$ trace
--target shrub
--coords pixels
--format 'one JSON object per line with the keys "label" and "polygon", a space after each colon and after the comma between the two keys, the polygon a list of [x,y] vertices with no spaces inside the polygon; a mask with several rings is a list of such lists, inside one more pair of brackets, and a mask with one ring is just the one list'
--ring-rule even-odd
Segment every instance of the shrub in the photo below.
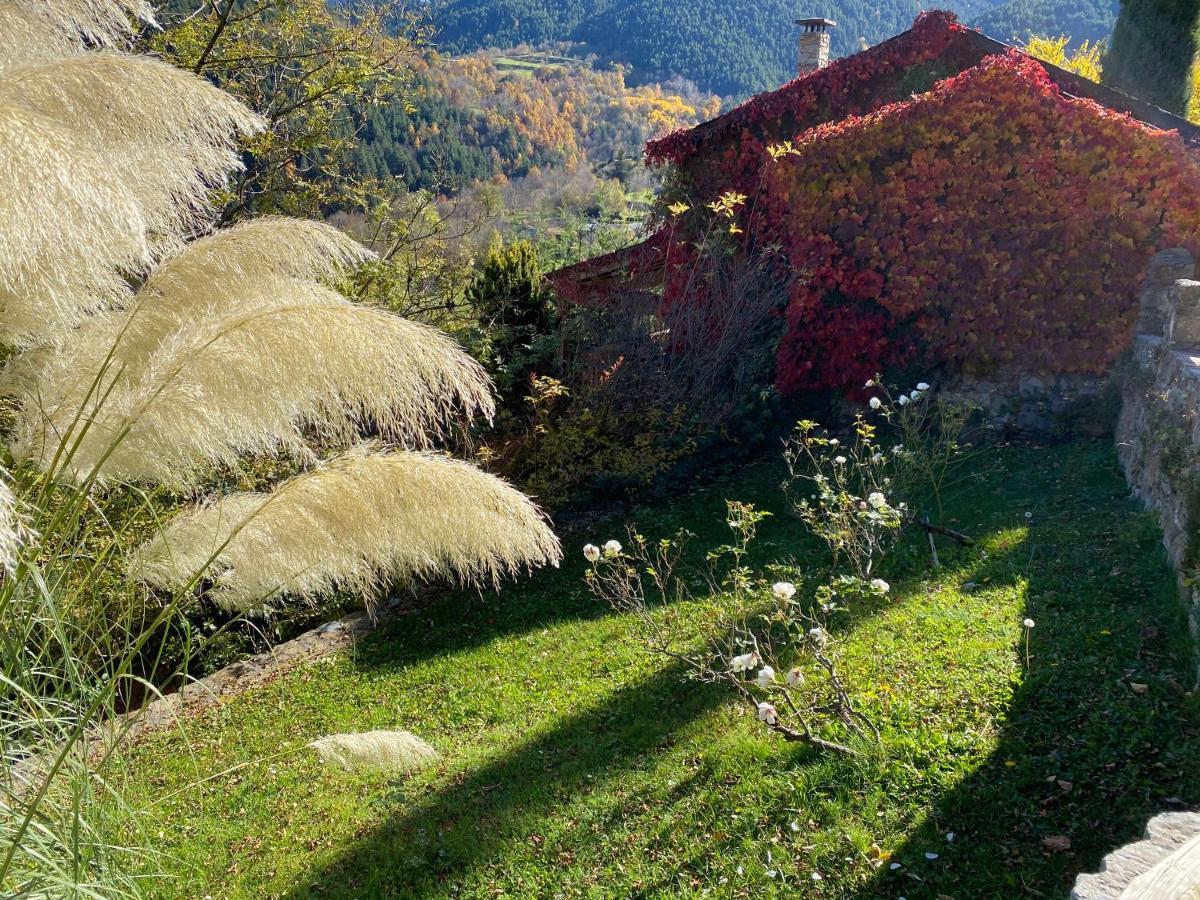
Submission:
{"label": "shrub", "polygon": [[[771,515],[746,502],[726,501],[726,521],[732,533],[730,543],[707,551],[708,570],[702,574],[689,570],[685,554],[690,532],[652,542],[632,531],[627,548],[612,539],[601,548],[588,543],[583,552],[591,567],[585,575],[590,590],[617,612],[631,617],[647,650],[677,664],[688,679],[725,685],[762,725],[783,739],[836,754],[855,755],[858,751],[831,734],[835,728],[847,736],[878,737],[874,724],[857,708],[837,667],[837,647],[828,623],[851,601],[880,600],[888,590],[882,581],[870,583],[852,577],[840,578],[808,595],[795,567],[777,565],[760,574],[747,565],[747,555],[760,523]],[[693,585],[702,585],[723,601],[696,618],[681,610],[694,598]]]}
{"label": "shrub", "polygon": [[783,285],[758,261],[728,254],[705,257],[692,253],[693,268],[676,274],[691,281],[711,302],[664,303],[653,293],[618,288],[608,295],[605,308],[575,308],[564,321],[561,342],[563,358],[559,375],[533,379],[524,421],[494,444],[503,471],[542,498],[557,504],[586,492],[607,496],[646,486],[704,445],[759,444],[772,433],[779,400],[770,384],[784,294]]}

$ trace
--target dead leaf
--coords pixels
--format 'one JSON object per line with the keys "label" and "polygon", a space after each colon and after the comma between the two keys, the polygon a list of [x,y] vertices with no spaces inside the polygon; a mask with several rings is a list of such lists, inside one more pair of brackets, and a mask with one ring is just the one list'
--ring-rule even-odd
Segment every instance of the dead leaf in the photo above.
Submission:
{"label": "dead leaf", "polygon": [[1069,837],[1065,835],[1053,835],[1042,838],[1042,846],[1048,851],[1054,853],[1065,852],[1071,849],[1071,841]]}

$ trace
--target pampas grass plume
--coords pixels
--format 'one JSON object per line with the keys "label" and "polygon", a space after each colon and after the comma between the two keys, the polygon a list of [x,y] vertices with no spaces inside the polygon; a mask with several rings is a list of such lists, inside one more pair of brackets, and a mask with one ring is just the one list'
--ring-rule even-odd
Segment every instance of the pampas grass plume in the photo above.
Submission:
{"label": "pampas grass plume", "polygon": [[231,610],[255,609],[281,594],[309,600],[338,588],[358,593],[368,602],[399,580],[453,575],[468,583],[495,583],[525,567],[559,563],[560,544],[534,502],[505,482],[465,462],[438,454],[385,450],[366,445],[348,452],[265,493],[239,493],[183,512],[131,557],[131,574],[162,590],[179,590],[207,572],[213,580],[212,600]]}
{"label": "pampas grass plume", "polygon": [[326,764],[335,764],[347,771],[373,771],[399,773],[410,773],[427,766],[438,758],[438,754],[427,742],[407,731],[381,731],[335,734],[321,738],[308,744]]}
{"label": "pampas grass plume", "polygon": [[121,46],[129,42],[135,22],[155,26],[152,5],[146,0],[3,0],[0,4],[0,66],[17,61],[39,58],[50,55],[82,51],[86,45],[101,47]]}

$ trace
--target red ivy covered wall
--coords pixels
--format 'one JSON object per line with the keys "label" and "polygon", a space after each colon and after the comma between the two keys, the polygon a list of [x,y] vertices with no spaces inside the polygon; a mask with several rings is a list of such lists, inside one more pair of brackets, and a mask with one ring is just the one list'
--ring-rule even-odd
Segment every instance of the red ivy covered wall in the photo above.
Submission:
{"label": "red ivy covered wall", "polygon": [[1200,166],[1175,133],[1157,131],[1091,102],[1065,97],[1035,61],[1016,53],[993,57],[911,100],[812,129],[797,139],[794,152],[763,163],[760,193],[744,223],[756,245],[777,244],[793,282],[778,359],[777,384],[786,394],[808,389],[856,387],[883,368],[915,357],[982,374],[1008,364],[1036,372],[1100,373],[1128,346],[1136,316],[1137,283],[1152,252],[1167,245],[1200,249]]}
{"label": "red ivy covered wall", "polygon": [[[1032,373],[1100,373],[1110,365],[1131,340],[1140,275],[1153,252],[1169,245],[1200,249],[1200,164],[1175,133],[1155,130],[1097,104],[1063,95],[1039,64],[1021,53],[984,57],[950,13],[924,13],[905,34],[789,83],[706,125],[649,144],[647,159],[676,169],[667,199],[685,202],[663,232],[670,244],[663,305],[713,303],[704,287],[704,248],[732,224],[731,237],[750,253],[771,252],[791,285],[775,381],[784,393],[827,388],[853,389],[884,368],[914,360],[983,374],[1009,364]],[[704,204],[731,190],[748,196],[733,221],[705,215]],[[767,150],[787,138],[795,145],[779,159]]]}

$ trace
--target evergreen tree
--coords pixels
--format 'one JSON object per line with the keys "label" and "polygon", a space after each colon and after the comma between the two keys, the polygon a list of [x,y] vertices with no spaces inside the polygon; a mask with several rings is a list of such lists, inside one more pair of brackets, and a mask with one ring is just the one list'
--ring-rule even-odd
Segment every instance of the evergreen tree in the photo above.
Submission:
{"label": "evergreen tree", "polygon": [[486,363],[503,400],[510,404],[520,400],[521,388],[529,374],[548,357],[551,347],[549,337],[554,329],[556,317],[549,293],[542,287],[542,275],[536,249],[529,241],[519,240],[507,246],[494,245],[466,293],[466,299],[479,320],[482,331],[489,336]]}
{"label": "evergreen tree", "polygon": [[1186,111],[1191,91],[1191,71],[1197,50],[1197,27],[1200,16],[1200,0],[1122,0],[1120,13],[1114,31],[1111,48],[1103,63],[1104,82],[1134,96],[1181,115]]}

